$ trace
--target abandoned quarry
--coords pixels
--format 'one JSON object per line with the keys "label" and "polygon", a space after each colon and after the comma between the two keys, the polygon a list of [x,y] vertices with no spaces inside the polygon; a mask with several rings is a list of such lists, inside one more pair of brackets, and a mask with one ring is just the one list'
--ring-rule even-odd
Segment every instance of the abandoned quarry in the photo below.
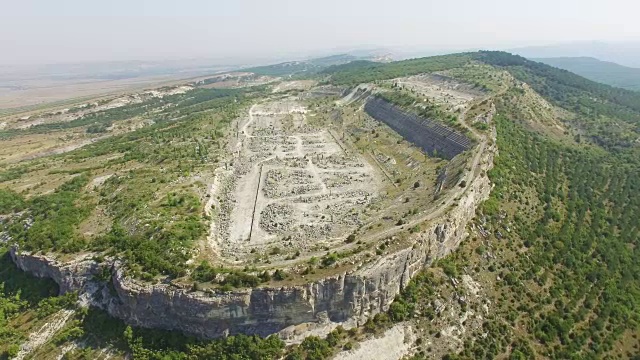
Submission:
{"label": "abandoned quarry", "polygon": [[[27,154],[1,153],[3,190],[19,202],[1,218],[5,229],[1,238],[18,270],[55,282],[59,296],[76,295],[78,309],[97,309],[135,328],[173,331],[203,340],[239,335],[276,336],[292,347],[310,337],[360,329],[385,312],[419,273],[454,251],[469,237],[487,232],[476,219],[477,210],[489,196],[493,186],[488,176],[497,155],[494,96],[519,83],[507,74],[489,69],[497,84],[493,89],[479,88],[455,71],[442,71],[349,85],[333,84],[324,79],[293,80],[241,72],[54,109],[6,117],[2,131],[7,146],[29,146]],[[400,358],[420,350],[415,341],[423,336],[409,318],[377,335],[360,338],[361,345],[338,352],[337,359]],[[80,310],[61,310],[37,322],[31,337],[21,343],[17,359],[40,358],[45,347],[72,323]],[[483,311],[460,314],[451,310],[448,321],[459,325],[443,328],[440,353],[460,348],[466,327],[481,325]],[[56,351],[61,359],[88,346],[86,342],[71,341]],[[459,305],[454,294],[432,303],[439,312]],[[120,357],[113,345],[103,344],[98,358]],[[468,275],[463,284],[482,302],[477,283]],[[32,212],[18,204],[37,199],[45,206]],[[367,354],[370,346],[395,348],[387,354]],[[45,207],[48,202],[67,208],[52,216]],[[55,235],[48,235],[48,221],[64,225]]]}

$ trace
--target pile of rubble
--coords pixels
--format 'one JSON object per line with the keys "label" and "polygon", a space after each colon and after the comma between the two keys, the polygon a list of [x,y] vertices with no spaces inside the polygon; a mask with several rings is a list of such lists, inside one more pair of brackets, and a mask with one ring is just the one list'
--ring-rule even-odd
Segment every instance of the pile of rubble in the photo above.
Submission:
{"label": "pile of rubble", "polygon": [[221,187],[219,191],[219,209],[217,209],[217,217],[218,235],[222,238],[228,238],[229,234],[229,229],[231,218],[231,214],[235,204],[233,197],[233,193],[236,186],[236,180],[238,179],[233,176],[227,176],[221,183]]}
{"label": "pile of rubble", "polygon": [[282,164],[287,167],[294,168],[303,168],[307,167],[308,163],[307,159],[296,157],[294,158],[289,158],[283,159]]}
{"label": "pile of rubble", "polygon": [[328,188],[335,188],[353,184],[356,183],[363,183],[368,177],[365,173],[351,172],[348,173],[344,172],[331,172],[329,173],[324,173],[323,180]]}
{"label": "pile of rubble", "polygon": [[262,210],[260,217],[260,227],[265,231],[272,234],[283,234],[289,232],[293,229],[295,221],[294,220],[294,209],[288,205],[277,203],[271,203]]}
{"label": "pile of rubble", "polygon": [[265,181],[262,190],[265,196],[271,198],[278,198],[295,195],[306,194],[321,189],[320,185],[314,183],[314,176],[307,171],[296,169],[295,170],[275,169],[270,169],[267,173]]}
{"label": "pile of rubble", "polygon": [[351,198],[359,198],[363,199],[361,204],[364,204],[370,202],[372,198],[372,194],[366,191],[362,190],[352,190],[339,193],[335,193],[333,192],[311,196],[297,197],[290,200],[293,203],[317,203],[325,201],[346,199]]}
{"label": "pile of rubble", "polygon": [[319,168],[326,169],[344,168],[353,167],[363,167],[365,166],[357,157],[353,156],[347,156],[336,154],[331,154],[333,155],[324,156],[321,158],[319,158],[316,164]]}

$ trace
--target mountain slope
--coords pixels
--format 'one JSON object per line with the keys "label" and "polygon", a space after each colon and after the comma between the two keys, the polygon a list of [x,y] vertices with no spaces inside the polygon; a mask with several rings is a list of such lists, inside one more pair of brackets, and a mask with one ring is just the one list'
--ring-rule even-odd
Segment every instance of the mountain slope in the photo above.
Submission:
{"label": "mountain slope", "polygon": [[567,70],[591,80],[621,88],[638,91],[640,90],[640,69],[620,65],[612,62],[602,61],[595,58],[587,57],[560,57],[556,58],[538,58],[532,60],[550,65],[558,68]]}
{"label": "mountain slope", "polygon": [[[558,358],[596,359],[629,356],[638,351],[640,295],[640,259],[637,218],[640,209],[637,194],[639,187],[640,94],[594,82],[567,71],[502,52],[483,51],[464,55],[471,60],[460,68],[449,63],[452,70],[446,74],[482,83],[490,82],[497,75],[489,69],[508,72],[516,81],[493,97],[498,114],[494,119],[498,136],[497,141],[500,154],[488,176],[496,185],[489,199],[478,213],[476,224],[469,229],[471,235],[452,256],[439,262],[438,269],[428,270],[428,281],[415,280],[393,307],[414,314],[427,314],[427,320],[420,325],[425,332],[436,336],[424,335],[426,345],[450,341],[449,330],[432,325],[433,321],[447,316],[437,313],[443,301],[437,293],[449,288],[448,282],[461,283],[477,281],[478,287],[490,293],[483,301],[496,305],[487,310],[481,329],[467,328],[463,346],[451,349],[448,359],[505,358],[521,359]],[[523,103],[540,107],[526,97],[528,87],[568,115],[564,120],[571,131],[577,132],[574,142],[550,138],[522,124],[537,123],[536,114],[523,111]],[[433,57],[384,65],[362,64],[361,68],[341,68],[333,82],[342,83],[345,79],[375,81],[410,75],[419,71],[434,71],[432,66],[413,67],[408,65],[433,63]],[[474,298],[475,290],[466,293],[460,307],[452,303],[445,304],[451,312],[460,311],[461,317],[469,321],[466,308],[481,312]],[[435,358],[431,347],[421,347],[415,359]],[[464,286],[454,286],[449,291],[465,293]],[[585,145],[581,138],[593,139],[592,143]],[[436,292],[427,290],[440,282]]]}
{"label": "mountain slope", "polygon": [[586,79],[570,72],[503,52],[483,51],[473,55],[476,60],[507,70],[517,79],[528,84],[537,92],[555,105],[573,113],[573,118],[568,120],[576,130],[588,136],[595,142],[609,149],[626,149],[638,147],[638,133],[640,129],[640,93],[613,87]]}

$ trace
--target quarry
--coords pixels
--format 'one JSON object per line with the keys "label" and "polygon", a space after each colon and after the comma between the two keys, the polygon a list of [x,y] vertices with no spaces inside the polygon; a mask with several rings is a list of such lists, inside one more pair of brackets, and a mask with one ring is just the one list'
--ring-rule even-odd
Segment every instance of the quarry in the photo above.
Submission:
{"label": "quarry", "polygon": [[[27,251],[14,247],[10,255],[19,268],[40,277],[53,278],[62,293],[78,291],[88,303],[131,325],[179,331],[205,339],[237,334],[278,335],[293,344],[311,333],[325,334],[340,325],[346,328],[360,326],[377,313],[386,311],[396,295],[422,269],[456,249],[466,235],[466,226],[475,214],[476,207],[487,198],[492,186],[485,173],[493,167],[495,130],[481,133],[465,124],[466,111],[486,96],[444,77],[426,76],[392,80],[413,87],[458,118],[464,131],[451,129],[436,119],[425,119],[378,98],[376,94],[390,90],[387,84],[338,89],[312,85],[276,84],[276,88],[246,104],[235,116],[221,139],[212,144],[198,142],[197,148],[218,148],[215,162],[205,163],[195,175],[175,177],[171,186],[196,187],[207,233],[192,250],[184,250],[190,264],[208,263],[220,272],[214,277],[194,284],[188,274],[172,278],[159,276],[144,280],[131,275],[129,268],[118,256],[89,254],[73,257]],[[251,277],[269,276],[257,286],[221,287],[233,273]],[[97,191],[122,179],[111,172],[100,173],[92,188]],[[221,76],[210,81],[195,83],[195,87],[223,83],[229,78]],[[194,92],[193,88],[179,87],[170,91]]]}
{"label": "quarry", "polygon": [[406,113],[382,99],[378,98],[368,100],[364,108],[368,115],[385,123],[409,141],[418,146],[426,152],[432,155],[439,154],[450,160],[471,147],[471,142],[468,138],[431,120],[418,117],[418,116]]}
{"label": "quarry", "polygon": [[330,246],[337,242],[343,242],[349,233],[367,220],[361,213],[377,197],[378,181],[372,166],[356,153],[348,153],[329,130],[310,126],[307,121],[307,109],[295,100],[285,100],[256,104],[251,107],[247,118],[239,121],[233,168],[222,182],[219,225],[216,234],[212,234],[222,255],[229,258],[245,259],[257,252],[265,252],[275,248],[286,249],[286,252],[308,252],[320,244]]}

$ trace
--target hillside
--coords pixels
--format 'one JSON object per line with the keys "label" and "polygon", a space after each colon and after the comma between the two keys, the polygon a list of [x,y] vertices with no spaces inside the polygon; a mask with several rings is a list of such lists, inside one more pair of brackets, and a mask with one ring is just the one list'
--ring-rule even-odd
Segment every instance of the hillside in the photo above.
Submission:
{"label": "hillside", "polygon": [[[222,90],[191,84],[73,106],[63,113],[57,110],[3,119],[0,182],[0,253],[0,358],[41,359],[298,359],[363,358],[373,347],[379,355],[414,359],[546,358],[627,359],[640,352],[640,196],[640,93],[595,82],[561,69],[502,52],[484,51],[384,63],[327,59],[311,77],[318,85],[296,89],[297,81],[250,84]],[[445,138],[464,140],[464,146],[449,154],[441,152]],[[17,268],[57,280],[37,279]]]}
{"label": "hillside", "polygon": [[640,121],[640,93],[595,82],[570,72],[503,52],[482,51],[475,53],[464,53],[400,61],[387,64],[356,62],[329,67],[321,72],[329,77],[328,82],[338,85],[353,85],[361,83],[385,80],[427,72],[450,73],[461,77],[478,89],[496,89],[494,77],[487,77],[487,72],[469,65],[474,61],[506,70],[516,79],[525,83],[551,103],[575,115],[566,117],[562,120],[570,124],[578,136],[584,135],[592,141],[609,148],[637,148],[637,134]]}
{"label": "hillside", "polygon": [[359,59],[358,57],[347,54],[340,54],[307,60],[288,62],[243,69],[242,71],[252,72],[257,75],[275,76],[310,75],[322,70],[327,67],[348,63]]}
{"label": "hillside", "polygon": [[[601,358],[628,357],[638,352],[640,295],[639,280],[638,223],[632,219],[640,210],[637,195],[640,166],[638,152],[640,133],[640,98],[637,93],[595,83],[571,73],[502,52],[482,52],[455,56],[459,60],[464,56],[507,72],[516,79],[516,84],[499,93],[495,98],[498,115],[495,119],[500,153],[489,176],[497,184],[474,224],[470,241],[464,243],[453,256],[439,262],[440,271],[430,271],[407,289],[396,308],[428,315],[422,325],[430,331],[423,343],[432,344],[458,340],[466,332],[463,346],[450,346],[457,354],[445,355],[451,359],[471,359],[507,356],[511,358]],[[536,130],[545,127],[536,116],[523,112],[523,106],[542,109],[548,105],[527,96],[526,87],[521,80],[565,114],[566,132],[579,134],[571,142]],[[461,313],[466,323],[473,322],[473,314],[489,303],[497,305],[482,313],[481,325],[456,326],[444,330],[434,327],[434,319],[448,318],[437,310],[444,304]],[[451,63],[451,69],[444,72],[492,87],[496,77],[489,69],[467,65],[467,70],[459,70]],[[399,72],[409,74],[418,71],[411,66],[419,61],[434,66],[435,59],[419,59],[377,68],[378,79],[392,78]],[[459,306],[446,302],[442,295],[447,290],[465,295]],[[338,73],[337,81],[355,76],[371,79],[356,69]],[[432,347],[422,347],[415,359],[434,358]],[[464,285],[440,285],[435,292],[428,289],[453,278]],[[584,146],[581,138],[593,138],[592,144]],[[478,300],[478,293],[486,292],[485,298]],[[471,287],[469,278],[477,282]]]}
{"label": "hillside", "polygon": [[633,68],[624,66],[611,62],[603,61],[589,57],[560,57],[556,58],[534,58],[532,60],[544,63],[559,68],[567,70],[591,80],[621,88],[638,91],[640,90],[640,68]]}

